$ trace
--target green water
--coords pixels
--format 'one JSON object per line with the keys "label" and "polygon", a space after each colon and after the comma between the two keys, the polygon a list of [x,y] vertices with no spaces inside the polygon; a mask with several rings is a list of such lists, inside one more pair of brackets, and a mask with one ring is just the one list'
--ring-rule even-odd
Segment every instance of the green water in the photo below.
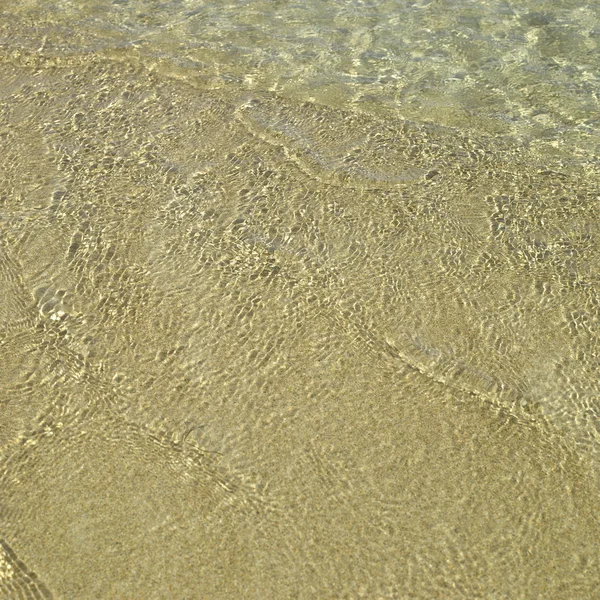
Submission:
{"label": "green water", "polygon": [[545,599],[586,600],[600,597],[600,338],[600,133],[600,9],[576,2],[308,1],[30,2],[0,4],[0,598],[248,598]]}

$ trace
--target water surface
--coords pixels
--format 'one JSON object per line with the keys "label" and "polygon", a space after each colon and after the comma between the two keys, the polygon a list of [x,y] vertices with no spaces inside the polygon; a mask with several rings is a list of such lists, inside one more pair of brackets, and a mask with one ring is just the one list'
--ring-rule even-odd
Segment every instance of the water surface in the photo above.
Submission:
{"label": "water surface", "polygon": [[0,2],[0,539],[0,593],[5,597],[108,598],[598,598],[599,591],[599,238],[598,91],[600,20],[597,8],[574,2],[397,2],[190,2]]}

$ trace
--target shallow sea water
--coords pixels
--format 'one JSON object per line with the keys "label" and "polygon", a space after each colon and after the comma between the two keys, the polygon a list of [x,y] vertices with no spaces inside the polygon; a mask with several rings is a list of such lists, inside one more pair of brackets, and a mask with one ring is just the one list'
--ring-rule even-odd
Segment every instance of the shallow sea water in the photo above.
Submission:
{"label": "shallow sea water", "polygon": [[574,1],[246,1],[30,2],[0,4],[0,598],[199,598],[594,599],[600,597],[600,163],[600,9]]}

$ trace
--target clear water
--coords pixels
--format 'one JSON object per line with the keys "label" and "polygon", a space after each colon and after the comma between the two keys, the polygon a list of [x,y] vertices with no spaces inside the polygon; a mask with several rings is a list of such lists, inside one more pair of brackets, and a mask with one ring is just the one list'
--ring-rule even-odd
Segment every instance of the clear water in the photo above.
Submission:
{"label": "clear water", "polygon": [[0,595],[4,597],[109,598],[537,598],[592,599],[600,596],[599,399],[600,224],[598,147],[600,8],[575,2],[312,1],[306,2],[0,2]]}

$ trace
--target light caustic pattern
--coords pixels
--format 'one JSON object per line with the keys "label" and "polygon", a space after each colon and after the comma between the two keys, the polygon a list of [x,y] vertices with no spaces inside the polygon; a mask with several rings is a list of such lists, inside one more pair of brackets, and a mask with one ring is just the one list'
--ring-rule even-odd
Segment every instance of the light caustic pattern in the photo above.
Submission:
{"label": "light caustic pattern", "polygon": [[0,69],[0,365],[0,533],[2,537],[0,592],[7,597],[122,598],[595,598],[599,588],[598,470],[598,172],[589,166],[550,165],[515,146],[430,125],[374,117],[223,85],[216,89],[146,68],[133,53],[57,57],[41,51],[4,54]]}

